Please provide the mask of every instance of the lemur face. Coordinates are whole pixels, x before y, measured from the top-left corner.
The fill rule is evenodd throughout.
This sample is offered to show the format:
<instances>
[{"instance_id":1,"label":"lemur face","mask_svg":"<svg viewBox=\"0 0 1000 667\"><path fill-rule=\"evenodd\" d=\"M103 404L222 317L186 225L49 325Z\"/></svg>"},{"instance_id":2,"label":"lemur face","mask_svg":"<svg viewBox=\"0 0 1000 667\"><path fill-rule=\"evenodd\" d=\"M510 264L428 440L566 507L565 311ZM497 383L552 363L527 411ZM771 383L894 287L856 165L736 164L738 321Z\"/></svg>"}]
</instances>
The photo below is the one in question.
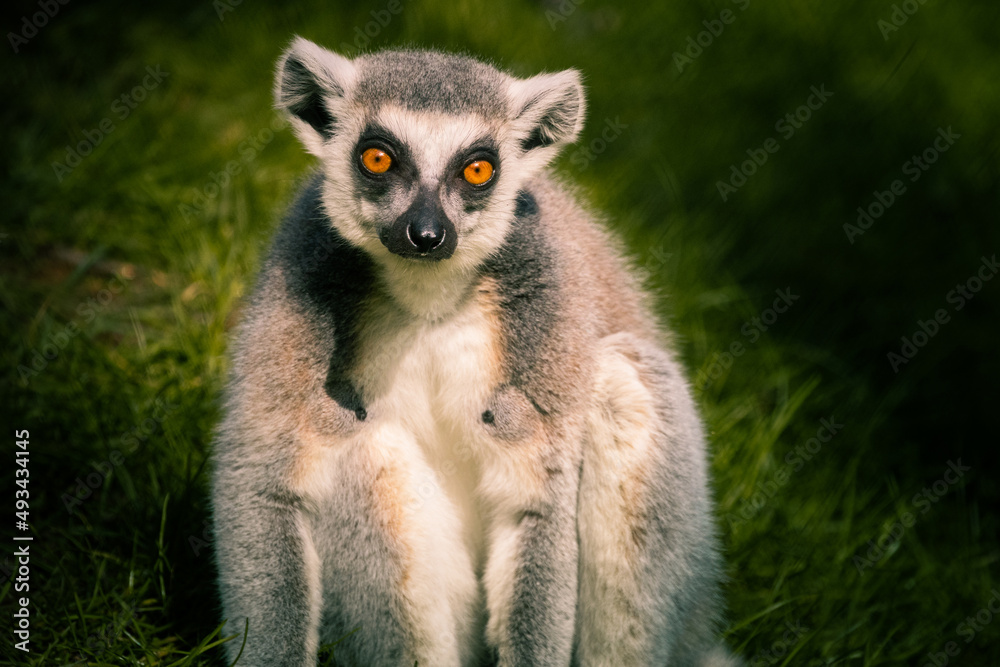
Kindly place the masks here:
<instances>
[{"instance_id":1,"label":"lemur face","mask_svg":"<svg viewBox=\"0 0 1000 667\"><path fill-rule=\"evenodd\" d=\"M482 118L430 112L417 112L393 105L385 105L371 116L349 151L353 194L359 214L355 218L361 231L375 236L388 251L400 257L421 261L440 261L450 259L458 247L459 231L467 244L485 227L496 223L496 216L503 213L507 188L497 186L505 180L496 128Z\"/></svg>"},{"instance_id":2,"label":"lemur face","mask_svg":"<svg viewBox=\"0 0 1000 667\"><path fill-rule=\"evenodd\" d=\"M278 107L290 112L292 124L308 150L320 158L326 177L323 203L334 226L347 241L362 248L384 264L450 263L462 267L475 267L500 246L511 221L518 193L582 128L584 104L579 74L572 70L520 80L468 57L422 51L388 51L349 60L298 37L279 64L275 92Z\"/></svg>"}]
</instances>

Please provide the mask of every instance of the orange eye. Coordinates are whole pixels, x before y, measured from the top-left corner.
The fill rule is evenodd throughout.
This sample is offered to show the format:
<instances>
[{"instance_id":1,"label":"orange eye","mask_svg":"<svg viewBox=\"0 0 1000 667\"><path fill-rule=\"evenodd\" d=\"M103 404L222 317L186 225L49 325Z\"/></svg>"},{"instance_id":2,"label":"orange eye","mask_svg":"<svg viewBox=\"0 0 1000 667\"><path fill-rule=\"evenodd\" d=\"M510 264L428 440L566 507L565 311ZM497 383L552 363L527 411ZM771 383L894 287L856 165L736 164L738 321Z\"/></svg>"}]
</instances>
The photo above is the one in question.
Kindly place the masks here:
<instances>
[{"instance_id":1,"label":"orange eye","mask_svg":"<svg viewBox=\"0 0 1000 667\"><path fill-rule=\"evenodd\" d=\"M362 155L362 162L366 169L372 173L377 174L381 174L386 172L390 168L392 161L387 153L377 148L369 148L364 151Z\"/></svg>"},{"instance_id":2,"label":"orange eye","mask_svg":"<svg viewBox=\"0 0 1000 667\"><path fill-rule=\"evenodd\" d=\"M493 166L490 162L483 160L478 160L472 162L465 167L463 174L466 181L474 185L480 185L486 183L491 179L494 170Z\"/></svg>"}]
</instances>

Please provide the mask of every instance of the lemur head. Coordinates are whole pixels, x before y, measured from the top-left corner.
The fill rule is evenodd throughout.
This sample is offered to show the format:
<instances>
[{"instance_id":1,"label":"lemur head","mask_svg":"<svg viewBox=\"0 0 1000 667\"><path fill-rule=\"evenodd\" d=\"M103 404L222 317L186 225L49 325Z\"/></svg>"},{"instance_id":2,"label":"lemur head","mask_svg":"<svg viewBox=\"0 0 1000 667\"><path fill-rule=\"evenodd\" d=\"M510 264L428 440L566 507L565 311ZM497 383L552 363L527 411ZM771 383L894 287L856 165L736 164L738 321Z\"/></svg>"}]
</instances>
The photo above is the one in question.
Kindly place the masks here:
<instances>
[{"instance_id":1,"label":"lemur head","mask_svg":"<svg viewBox=\"0 0 1000 667\"><path fill-rule=\"evenodd\" d=\"M278 63L275 88L276 105L289 113L292 126L308 151L320 158L325 175L324 206L336 229L349 242L359 246L384 265L404 271L419 265L473 268L500 246L511 222L519 191L555 157L562 146L574 140L583 126L584 96L579 74L573 70L518 79L468 57L428 51L386 51L349 59L297 37Z\"/></svg>"}]
</instances>

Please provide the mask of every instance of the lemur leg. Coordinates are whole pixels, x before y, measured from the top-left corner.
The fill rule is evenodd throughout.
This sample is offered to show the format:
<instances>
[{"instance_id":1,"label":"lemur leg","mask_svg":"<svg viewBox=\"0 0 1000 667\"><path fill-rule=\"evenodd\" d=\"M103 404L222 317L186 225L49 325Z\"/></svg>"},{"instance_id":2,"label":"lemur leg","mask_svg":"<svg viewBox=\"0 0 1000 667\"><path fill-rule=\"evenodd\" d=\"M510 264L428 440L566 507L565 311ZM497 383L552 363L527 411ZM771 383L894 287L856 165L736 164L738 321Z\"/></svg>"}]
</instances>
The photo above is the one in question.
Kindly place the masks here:
<instances>
[{"instance_id":1,"label":"lemur leg","mask_svg":"<svg viewBox=\"0 0 1000 667\"><path fill-rule=\"evenodd\" d=\"M558 447L558 442L579 442L566 433L554 434L520 392L511 389L501 400L497 422L505 421L506 437L485 444L481 492L492 512L488 539L489 550L484 578L489 619L486 636L500 667L543 665L547 666L570 665L577 593L577 565L578 545L575 515L579 474L578 446Z\"/></svg>"},{"instance_id":2,"label":"lemur leg","mask_svg":"<svg viewBox=\"0 0 1000 667\"><path fill-rule=\"evenodd\" d=\"M483 620L477 609L481 595L470 552L462 540L458 514L412 435L393 423L381 423L362 433L356 441L347 443L333 465L313 466L337 471L328 494L315 514L316 540L323 566L324 604L323 642L333 642L354 631L336 647L336 655L347 664L443 667L477 664Z\"/></svg>"},{"instance_id":3,"label":"lemur leg","mask_svg":"<svg viewBox=\"0 0 1000 667\"><path fill-rule=\"evenodd\" d=\"M714 635L715 582L718 566L707 484L702 430L685 383L675 362L655 346L623 333L604 338L599 355L594 400L585 429L579 510L580 558L580 593L575 662L581 666L695 665Z\"/></svg>"},{"instance_id":4,"label":"lemur leg","mask_svg":"<svg viewBox=\"0 0 1000 667\"><path fill-rule=\"evenodd\" d=\"M266 449L289 452L278 460L256 460L232 447L217 463L214 504L221 593L230 634L242 635L226 645L230 661L240 649L245 618L249 617L249 634L240 664L252 667L314 667L319 646L348 636L335 648L338 659L349 665L456 666L478 664L483 620L477 610L481 593L468 550L461 540L456 513L410 433L390 423L375 425L344 439L300 427L288 443Z\"/></svg>"}]
</instances>

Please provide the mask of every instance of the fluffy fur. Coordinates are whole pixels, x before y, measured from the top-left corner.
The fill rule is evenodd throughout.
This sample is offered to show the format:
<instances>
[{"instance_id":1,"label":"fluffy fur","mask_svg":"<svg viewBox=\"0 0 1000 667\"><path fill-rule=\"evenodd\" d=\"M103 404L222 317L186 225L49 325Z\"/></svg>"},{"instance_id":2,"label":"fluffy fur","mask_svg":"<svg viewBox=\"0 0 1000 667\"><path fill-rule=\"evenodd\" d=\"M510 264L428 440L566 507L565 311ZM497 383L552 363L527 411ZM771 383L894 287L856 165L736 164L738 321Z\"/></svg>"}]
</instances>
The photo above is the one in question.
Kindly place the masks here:
<instances>
[{"instance_id":1,"label":"fluffy fur","mask_svg":"<svg viewBox=\"0 0 1000 667\"><path fill-rule=\"evenodd\" d=\"M704 438L690 392L618 244L547 170L547 165L582 129L585 96L575 70L520 80L467 57L424 51L391 51L347 59L297 38L279 62L274 98L321 167L302 191L279 231L232 347L232 374L214 450L213 497L220 590L229 632L249 631L241 666L314 666L318 647L354 632L336 647L346 664L414 666L533 665L736 665L716 641L720 566L707 481ZM457 237L453 252L440 261L400 255L384 240L401 222L436 215ZM378 177L364 173L357 157L369 139L391 151L394 171ZM496 165L493 180L473 189L458 178L465 163L484 154ZM228 644L232 659L240 640Z\"/></svg>"}]
</instances>

